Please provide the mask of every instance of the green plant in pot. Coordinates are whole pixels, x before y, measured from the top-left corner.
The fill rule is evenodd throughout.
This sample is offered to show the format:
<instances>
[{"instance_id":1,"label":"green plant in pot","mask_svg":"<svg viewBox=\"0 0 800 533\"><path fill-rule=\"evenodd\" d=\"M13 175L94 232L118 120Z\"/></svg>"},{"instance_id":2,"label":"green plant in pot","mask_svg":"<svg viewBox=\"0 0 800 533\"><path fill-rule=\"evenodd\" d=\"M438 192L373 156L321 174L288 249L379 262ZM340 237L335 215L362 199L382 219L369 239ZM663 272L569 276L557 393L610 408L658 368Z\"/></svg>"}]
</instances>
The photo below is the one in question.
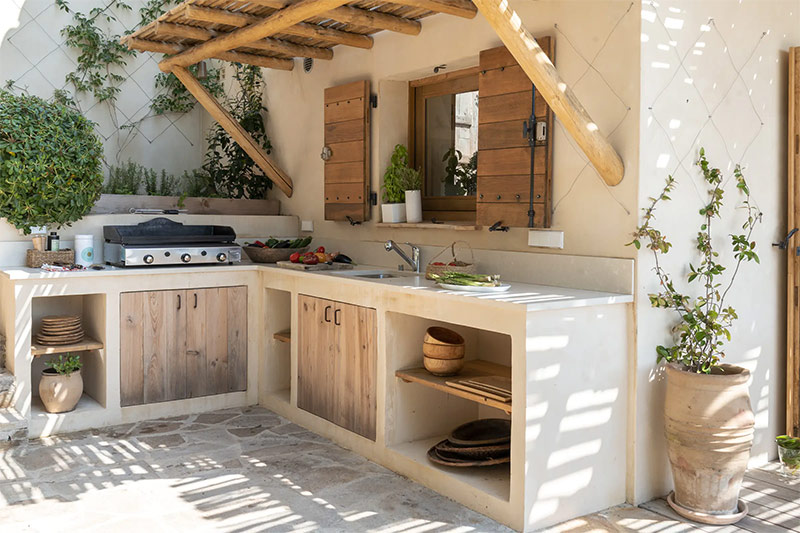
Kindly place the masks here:
<instances>
[{"instance_id":1,"label":"green plant in pot","mask_svg":"<svg viewBox=\"0 0 800 533\"><path fill-rule=\"evenodd\" d=\"M383 189L382 222L390 223L406 222L406 199L405 192L408 186L414 184L414 175L419 175L418 171L410 167L408 149L403 145L398 143L395 147L383 177Z\"/></svg>"},{"instance_id":2,"label":"green plant in pot","mask_svg":"<svg viewBox=\"0 0 800 533\"><path fill-rule=\"evenodd\" d=\"M781 473L785 478L792 479L800 479L800 438L784 435L776 437L776 442L778 446L779 458L781 465Z\"/></svg>"},{"instance_id":3,"label":"green plant in pot","mask_svg":"<svg viewBox=\"0 0 800 533\"><path fill-rule=\"evenodd\" d=\"M45 364L49 367L42 371L39 387L39 394L46 411L52 413L60 413L72 411L76 406L83 393L83 382L81 374L82 361L78 355L68 353L61 355Z\"/></svg>"},{"instance_id":4,"label":"green plant in pot","mask_svg":"<svg viewBox=\"0 0 800 533\"><path fill-rule=\"evenodd\" d=\"M0 216L28 235L32 226L63 226L79 220L90 211L100 195L103 182L102 167L103 147L93 130L92 123L75 110L59 103L49 102L35 96L14 94L0 89L0 203Z\"/></svg>"},{"instance_id":5,"label":"green plant in pot","mask_svg":"<svg viewBox=\"0 0 800 533\"><path fill-rule=\"evenodd\" d=\"M657 346L657 361L666 363L665 433L675 488L667 500L674 510L686 518L710 524L733 524L746 514L748 508L738 497L753 440L754 417L751 409L748 386L749 371L741 367L722 363L726 343L731 340L731 326L738 317L728 298L743 263L760 262L751 236L762 215L751 201L750 190L739 166L733 170L737 191L743 198L741 232L729 235L732 265L724 265L711 229L723 224L723 175L719 169L712 167L701 149L697 165L708 188L708 200L699 211L700 219L695 241L697 259L686 265L685 274L673 275L664 268L662 258L673 246L654 224L657 207L668 200L677 182L670 176L661 192L643 212L643 220L630 244L639 249L643 246L652 252L659 291L649 295L651 306L672 312L674 343L670 346Z\"/></svg>"}]
</instances>

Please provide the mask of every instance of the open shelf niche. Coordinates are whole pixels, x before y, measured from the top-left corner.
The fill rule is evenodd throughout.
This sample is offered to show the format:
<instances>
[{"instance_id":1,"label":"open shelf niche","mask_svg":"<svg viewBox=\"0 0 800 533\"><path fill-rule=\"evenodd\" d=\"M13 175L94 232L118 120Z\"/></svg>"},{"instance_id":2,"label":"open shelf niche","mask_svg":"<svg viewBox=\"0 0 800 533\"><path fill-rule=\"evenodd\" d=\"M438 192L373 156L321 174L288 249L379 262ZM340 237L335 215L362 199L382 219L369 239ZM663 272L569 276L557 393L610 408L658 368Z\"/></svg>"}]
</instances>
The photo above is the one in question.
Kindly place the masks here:
<instances>
[{"instance_id":1,"label":"open shelf niche","mask_svg":"<svg viewBox=\"0 0 800 533\"><path fill-rule=\"evenodd\" d=\"M266 333L264 353L260 360L261 392L267 396L275 397L288 404L290 401L291 383L291 334L292 300L290 292L276 289L265 289L264 300L264 310Z\"/></svg>"},{"instance_id":2,"label":"open shelf niche","mask_svg":"<svg viewBox=\"0 0 800 533\"><path fill-rule=\"evenodd\" d=\"M448 436L452 430L463 423L482 418L499 418L510 419L511 404L489 401L484 397L448 387L445 381L479 375L511 375L511 337L505 334L398 313L390 312L387 316L387 366L394 378L387 399L387 444L389 448L424 466L444 473L503 501L510 500L510 469L508 464L489 467L455 468L436 464L427 459L427 450ZM432 326L440 326L459 332L465 339L465 368L459 376L444 378L433 376L422 368L422 346L426 329Z\"/></svg>"},{"instance_id":3,"label":"open shelf niche","mask_svg":"<svg viewBox=\"0 0 800 533\"><path fill-rule=\"evenodd\" d=\"M81 413L105 408L107 400L107 364L105 347L106 335L106 294L86 294L80 295L35 297L32 302L31 315L32 319L31 330L32 337L31 352L34 358L31 367L33 401L32 402L32 416L60 417L67 416L81 416ZM84 394L73 412L55 415L46 412L38 396L39 385L42 370L47 368L46 362L65 353L78 354L82 362L81 374L84 384ZM81 342L63 346L42 346L35 343L35 335L40 331L42 318L51 315L80 315L85 336Z\"/></svg>"}]
</instances>

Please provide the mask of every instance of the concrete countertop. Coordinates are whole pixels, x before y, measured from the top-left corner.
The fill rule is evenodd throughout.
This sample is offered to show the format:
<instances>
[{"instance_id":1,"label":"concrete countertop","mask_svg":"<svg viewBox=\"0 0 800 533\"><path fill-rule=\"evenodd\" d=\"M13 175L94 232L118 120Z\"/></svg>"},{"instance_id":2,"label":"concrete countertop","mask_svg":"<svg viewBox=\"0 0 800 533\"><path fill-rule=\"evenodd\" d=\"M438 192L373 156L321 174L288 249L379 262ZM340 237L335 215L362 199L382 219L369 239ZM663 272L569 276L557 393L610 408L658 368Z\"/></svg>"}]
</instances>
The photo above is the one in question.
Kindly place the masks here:
<instances>
[{"instance_id":1,"label":"concrete countertop","mask_svg":"<svg viewBox=\"0 0 800 533\"><path fill-rule=\"evenodd\" d=\"M507 292L493 293L466 292L443 289L420 275L409 272L397 272L381 266L360 265L354 270L392 272L398 277L380 280L357 278L352 271L303 271L286 269L266 264L243 263L234 265L185 266L150 268L131 268L107 267L103 270L90 270L75 272L44 272L38 269L18 267L0 269L0 275L13 282L62 281L92 277L148 276L153 275L176 274L180 275L218 273L226 271L253 271L269 273L273 275L304 276L335 278L337 283L353 283L365 287L377 287L409 294L423 292L427 295L435 294L463 302L522 305L529 311L536 311L626 303L634 301L632 295L564 287L558 287L509 281L511 287Z\"/></svg>"}]
</instances>

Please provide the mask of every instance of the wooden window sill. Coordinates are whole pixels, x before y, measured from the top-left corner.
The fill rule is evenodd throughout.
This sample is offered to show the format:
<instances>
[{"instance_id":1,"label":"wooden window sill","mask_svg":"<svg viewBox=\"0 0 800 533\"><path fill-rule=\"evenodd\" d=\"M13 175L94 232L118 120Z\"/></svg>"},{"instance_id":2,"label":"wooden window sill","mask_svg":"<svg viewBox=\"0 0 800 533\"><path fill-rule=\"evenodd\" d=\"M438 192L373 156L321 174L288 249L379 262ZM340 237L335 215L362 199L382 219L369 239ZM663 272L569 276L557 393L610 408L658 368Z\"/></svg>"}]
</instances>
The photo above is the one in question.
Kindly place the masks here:
<instances>
[{"instance_id":1,"label":"wooden window sill","mask_svg":"<svg viewBox=\"0 0 800 533\"><path fill-rule=\"evenodd\" d=\"M444 230L467 231L476 231L481 230L483 226L468 222L459 222L448 222L434 223L430 222L412 223L384 223L382 222L376 223L376 227L381 228L404 229L435 229Z\"/></svg>"}]
</instances>

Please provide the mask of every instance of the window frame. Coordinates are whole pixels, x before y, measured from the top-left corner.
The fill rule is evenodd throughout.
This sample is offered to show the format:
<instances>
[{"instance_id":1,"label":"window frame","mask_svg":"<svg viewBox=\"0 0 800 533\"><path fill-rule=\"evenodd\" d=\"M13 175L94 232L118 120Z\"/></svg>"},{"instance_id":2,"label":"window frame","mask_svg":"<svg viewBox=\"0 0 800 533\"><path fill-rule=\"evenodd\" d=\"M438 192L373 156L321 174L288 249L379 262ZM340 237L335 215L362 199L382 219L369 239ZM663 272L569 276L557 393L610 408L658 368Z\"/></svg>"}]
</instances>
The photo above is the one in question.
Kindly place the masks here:
<instances>
[{"instance_id":1,"label":"window frame","mask_svg":"<svg viewBox=\"0 0 800 533\"><path fill-rule=\"evenodd\" d=\"M420 168L423 180L422 197L423 217L427 219L434 218L451 221L475 221L477 212L477 195L465 197L447 196L427 196L426 178L423 166L425 159L425 102L427 98L473 91L478 91L480 66L475 66L455 71L415 80L409 82L409 157L412 168Z\"/></svg>"}]
</instances>

